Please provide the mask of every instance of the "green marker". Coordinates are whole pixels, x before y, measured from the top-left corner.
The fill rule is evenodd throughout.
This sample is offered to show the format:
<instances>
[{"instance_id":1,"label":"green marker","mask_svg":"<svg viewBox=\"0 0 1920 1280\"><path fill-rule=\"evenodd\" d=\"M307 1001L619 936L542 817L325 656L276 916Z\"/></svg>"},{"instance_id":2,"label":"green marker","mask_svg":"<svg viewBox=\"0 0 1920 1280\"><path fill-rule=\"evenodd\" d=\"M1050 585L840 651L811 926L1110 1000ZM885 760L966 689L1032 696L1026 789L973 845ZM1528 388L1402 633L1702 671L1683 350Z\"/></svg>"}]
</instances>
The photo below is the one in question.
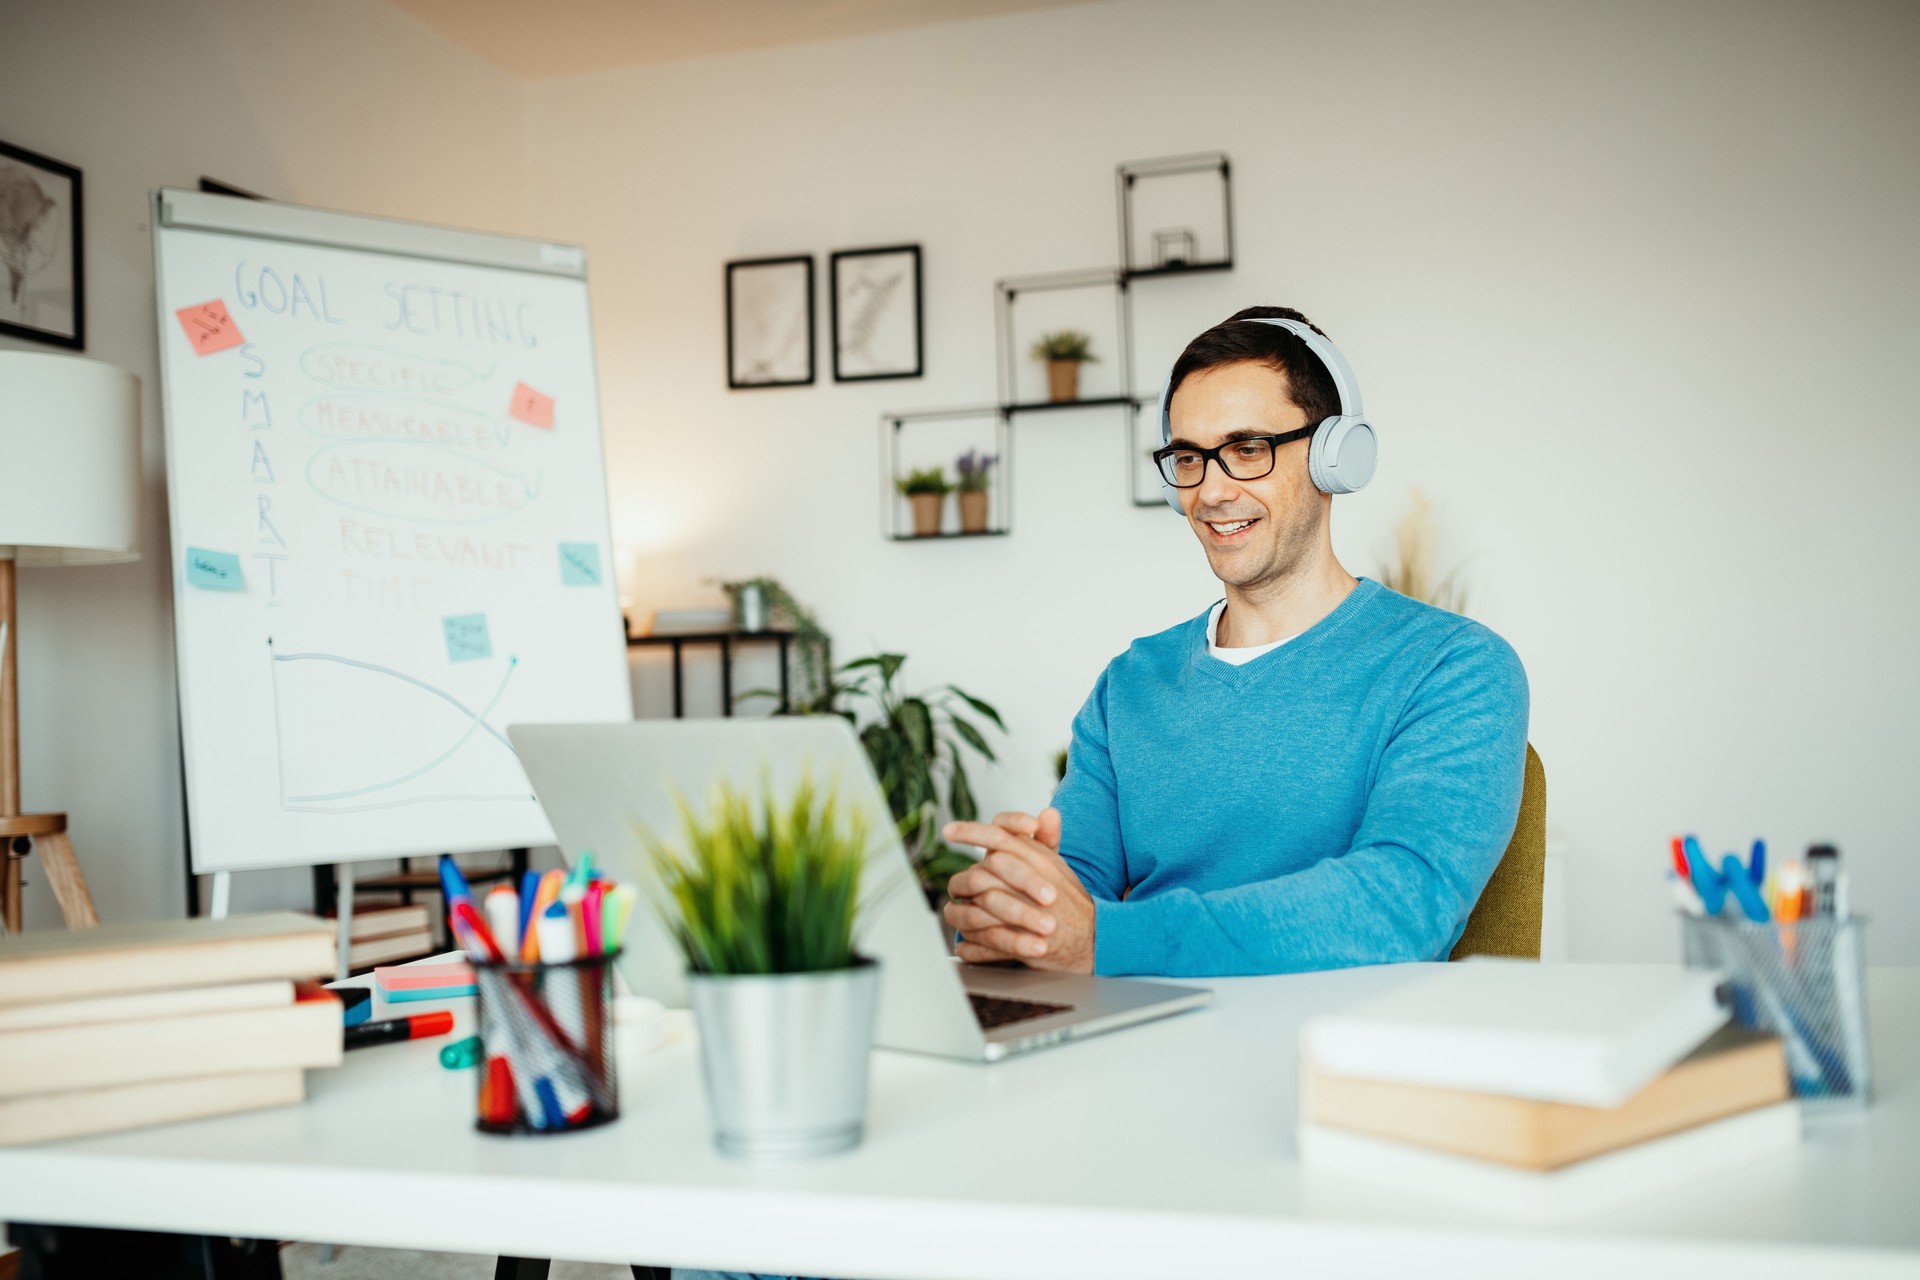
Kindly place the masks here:
<instances>
[{"instance_id":1,"label":"green marker","mask_svg":"<svg viewBox=\"0 0 1920 1280\"><path fill-rule=\"evenodd\" d=\"M449 1069L462 1069L476 1066L482 1057L482 1042L480 1037L476 1035L444 1046L439 1053L439 1059L442 1066Z\"/></svg>"}]
</instances>

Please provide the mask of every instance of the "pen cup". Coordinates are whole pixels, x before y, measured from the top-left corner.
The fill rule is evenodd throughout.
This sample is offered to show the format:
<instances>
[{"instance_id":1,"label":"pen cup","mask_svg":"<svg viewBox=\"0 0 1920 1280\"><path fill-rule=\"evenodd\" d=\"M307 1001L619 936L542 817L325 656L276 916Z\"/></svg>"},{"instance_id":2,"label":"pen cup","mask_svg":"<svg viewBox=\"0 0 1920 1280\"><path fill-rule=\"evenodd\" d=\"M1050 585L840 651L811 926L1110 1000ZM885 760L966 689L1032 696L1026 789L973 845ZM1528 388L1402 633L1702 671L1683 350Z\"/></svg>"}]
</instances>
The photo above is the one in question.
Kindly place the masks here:
<instances>
[{"instance_id":1,"label":"pen cup","mask_svg":"<svg viewBox=\"0 0 1920 1280\"><path fill-rule=\"evenodd\" d=\"M1731 918L1682 915L1683 960L1688 967L1717 969L1727 974L1735 1019L1741 1024L1782 1038L1794 1094L1817 1109L1864 1109L1871 1101L1872 1068L1868 1029L1863 917L1815 917L1792 922L1762 924Z\"/></svg>"},{"instance_id":2,"label":"pen cup","mask_svg":"<svg viewBox=\"0 0 1920 1280\"><path fill-rule=\"evenodd\" d=\"M613 953L559 964L474 963L481 1056L478 1068L477 1129L493 1134L541 1134L571 1132L603 1124L619 1117L610 994Z\"/></svg>"}]
</instances>

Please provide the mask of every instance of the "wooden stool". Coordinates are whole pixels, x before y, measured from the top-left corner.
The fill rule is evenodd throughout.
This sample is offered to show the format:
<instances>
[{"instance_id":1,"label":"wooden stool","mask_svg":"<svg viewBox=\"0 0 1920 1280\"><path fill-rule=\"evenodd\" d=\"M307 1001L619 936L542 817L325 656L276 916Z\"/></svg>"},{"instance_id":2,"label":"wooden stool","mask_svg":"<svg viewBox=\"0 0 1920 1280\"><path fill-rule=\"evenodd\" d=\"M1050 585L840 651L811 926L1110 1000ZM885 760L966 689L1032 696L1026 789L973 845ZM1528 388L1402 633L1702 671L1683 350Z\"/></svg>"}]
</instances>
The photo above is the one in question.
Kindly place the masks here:
<instances>
[{"instance_id":1,"label":"wooden stool","mask_svg":"<svg viewBox=\"0 0 1920 1280\"><path fill-rule=\"evenodd\" d=\"M0 844L4 844L4 875L0 875L0 915L9 934L18 934L22 928L22 861L37 848L66 925L71 928L99 925L98 915L66 830L66 814L0 815Z\"/></svg>"}]
</instances>

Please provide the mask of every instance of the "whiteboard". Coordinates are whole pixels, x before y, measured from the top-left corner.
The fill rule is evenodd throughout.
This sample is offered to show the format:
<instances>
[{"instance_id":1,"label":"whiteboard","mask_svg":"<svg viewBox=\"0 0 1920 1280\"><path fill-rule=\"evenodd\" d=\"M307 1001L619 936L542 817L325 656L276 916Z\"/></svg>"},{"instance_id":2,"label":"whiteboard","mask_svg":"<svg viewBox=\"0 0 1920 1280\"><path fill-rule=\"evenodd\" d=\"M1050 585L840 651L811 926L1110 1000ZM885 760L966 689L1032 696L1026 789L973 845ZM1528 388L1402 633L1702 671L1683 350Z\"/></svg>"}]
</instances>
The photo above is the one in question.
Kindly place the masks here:
<instances>
[{"instance_id":1,"label":"whiteboard","mask_svg":"<svg viewBox=\"0 0 1920 1280\"><path fill-rule=\"evenodd\" d=\"M176 646L193 868L201 872L548 844L553 835L504 732L515 721L622 721L631 717L625 641L615 587L584 255L578 248L169 189L156 193L153 220L171 522Z\"/></svg>"}]
</instances>

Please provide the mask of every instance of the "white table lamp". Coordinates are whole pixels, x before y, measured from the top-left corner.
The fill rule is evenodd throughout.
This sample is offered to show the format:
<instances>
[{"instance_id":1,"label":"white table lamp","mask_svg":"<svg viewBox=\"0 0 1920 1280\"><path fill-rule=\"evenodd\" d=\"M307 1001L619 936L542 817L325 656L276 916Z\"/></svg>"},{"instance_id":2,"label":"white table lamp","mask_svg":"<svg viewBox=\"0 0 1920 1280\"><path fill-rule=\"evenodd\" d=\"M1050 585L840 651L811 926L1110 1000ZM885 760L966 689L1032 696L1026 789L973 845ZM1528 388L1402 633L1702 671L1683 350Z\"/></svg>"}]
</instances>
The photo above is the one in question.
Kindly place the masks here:
<instances>
[{"instance_id":1,"label":"white table lamp","mask_svg":"<svg viewBox=\"0 0 1920 1280\"><path fill-rule=\"evenodd\" d=\"M0 862L0 914L9 933L21 929L21 861L37 848L68 926L99 922L66 832L66 815L22 813L18 721L16 565L32 567L128 562L138 559L137 534L140 480L139 381L133 374L97 361L62 355L0 351Z\"/></svg>"}]
</instances>

